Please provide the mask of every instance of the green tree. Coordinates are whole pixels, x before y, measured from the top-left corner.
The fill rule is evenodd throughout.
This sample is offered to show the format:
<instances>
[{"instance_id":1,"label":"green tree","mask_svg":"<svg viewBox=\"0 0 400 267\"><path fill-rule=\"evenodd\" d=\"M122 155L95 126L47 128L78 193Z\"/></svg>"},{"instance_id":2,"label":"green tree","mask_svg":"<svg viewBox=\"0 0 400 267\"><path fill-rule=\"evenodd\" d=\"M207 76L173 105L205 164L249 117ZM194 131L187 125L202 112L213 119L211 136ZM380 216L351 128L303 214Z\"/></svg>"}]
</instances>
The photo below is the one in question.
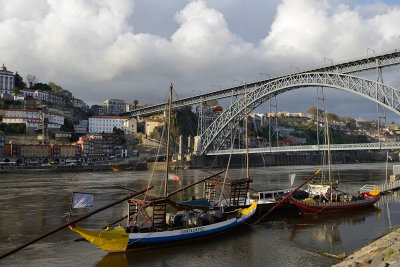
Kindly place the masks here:
<instances>
[{"instance_id":1,"label":"green tree","mask_svg":"<svg viewBox=\"0 0 400 267\"><path fill-rule=\"evenodd\" d=\"M185 107L178 110L174 110L172 114L171 140L176 143L178 142L178 139L180 135L187 137L188 136L195 136L197 132L197 119L198 119L196 114L192 112L191 107Z\"/></svg>"},{"instance_id":2,"label":"green tree","mask_svg":"<svg viewBox=\"0 0 400 267\"><path fill-rule=\"evenodd\" d=\"M139 103L137 99L136 98L133 102L134 106L134 109L136 109L138 104Z\"/></svg>"},{"instance_id":3,"label":"green tree","mask_svg":"<svg viewBox=\"0 0 400 267\"><path fill-rule=\"evenodd\" d=\"M355 119L351 118L353 117L346 116L344 117L342 117L342 121L346 123L346 126L350 127L354 127L356 126L356 122Z\"/></svg>"},{"instance_id":4,"label":"green tree","mask_svg":"<svg viewBox=\"0 0 400 267\"><path fill-rule=\"evenodd\" d=\"M328 116L328 121L338 121L340 120L339 116L335 115L337 114L331 113L328 112L327 118Z\"/></svg>"},{"instance_id":5,"label":"green tree","mask_svg":"<svg viewBox=\"0 0 400 267\"><path fill-rule=\"evenodd\" d=\"M16 74L14 76L14 81L15 87L19 89L20 90L24 89L25 87L26 89L26 85L24 81L23 83L23 79L18 73L17 71Z\"/></svg>"},{"instance_id":6,"label":"green tree","mask_svg":"<svg viewBox=\"0 0 400 267\"><path fill-rule=\"evenodd\" d=\"M61 86L57 85L53 82L52 81L48 83L48 85L51 89L52 92L56 93L60 93L64 90Z\"/></svg>"},{"instance_id":7,"label":"green tree","mask_svg":"<svg viewBox=\"0 0 400 267\"><path fill-rule=\"evenodd\" d=\"M49 92L52 91L51 87L48 85L44 83L37 83L35 84L30 88L38 90L49 91Z\"/></svg>"},{"instance_id":8,"label":"green tree","mask_svg":"<svg viewBox=\"0 0 400 267\"><path fill-rule=\"evenodd\" d=\"M13 95L18 95L20 93L20 89L18 87L14 87L14 89L12 91Z\"/></svg>"},{"instance_id":9,"label":"green tree","mask_svg":"<svg viewBox=\"0 0 400 267\"><path fill-rule=\"evenodd\" d=\"M317 107L312 107L310 108L306 111L306 112L311 115L313 119L316 119L317 115L317 113L318 111L318 115L319 117L323 116L324 113L323 110L315 108Z\"/></svg>"},{"instance_id":10,"label":"green tree","mask_svg":"<svg viewBox=\"0 0 400 267\"><path fill-rule=\"evenodd\" d=\"M68 119L64 119L64 123L61 127L61 130L64 132L74 132L74 125L72 121Z\"/></svg>"},{"instance_id":11,"label":"green tree","mask_svg":"<svg viewBox=\"0 0 400 267\"><path fill-rule=\"evenodd\" d=\"M150 138L160 141L161 137L161 135L162 127L156 126L153 130L152 134L151 132L150 134Z\"/></svg>"}]
</instances>

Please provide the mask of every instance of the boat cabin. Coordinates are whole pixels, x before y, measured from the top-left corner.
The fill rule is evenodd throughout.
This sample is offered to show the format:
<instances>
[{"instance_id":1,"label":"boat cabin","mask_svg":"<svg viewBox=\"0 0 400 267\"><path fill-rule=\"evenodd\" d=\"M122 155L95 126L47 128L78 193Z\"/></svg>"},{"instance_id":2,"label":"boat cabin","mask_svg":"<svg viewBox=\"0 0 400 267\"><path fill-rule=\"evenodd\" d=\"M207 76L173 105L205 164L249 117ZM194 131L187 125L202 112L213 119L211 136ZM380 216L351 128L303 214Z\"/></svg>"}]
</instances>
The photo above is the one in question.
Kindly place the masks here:
<instances>
[{"instance_id":1,"label":"boat cabin","mask_svg":"<svg viewBox=\"0 0 400 267\"><path fill-rule=\"evenodd\" d=\"M290 188L286 189L279 189L273 190L259 191L258 194L258 202L259 204L263 204L276 203L286 195L290 193L290 192L294 190L294 188ZM255 201L252 198L250 204Z\"/></svg>"}]
</instances>

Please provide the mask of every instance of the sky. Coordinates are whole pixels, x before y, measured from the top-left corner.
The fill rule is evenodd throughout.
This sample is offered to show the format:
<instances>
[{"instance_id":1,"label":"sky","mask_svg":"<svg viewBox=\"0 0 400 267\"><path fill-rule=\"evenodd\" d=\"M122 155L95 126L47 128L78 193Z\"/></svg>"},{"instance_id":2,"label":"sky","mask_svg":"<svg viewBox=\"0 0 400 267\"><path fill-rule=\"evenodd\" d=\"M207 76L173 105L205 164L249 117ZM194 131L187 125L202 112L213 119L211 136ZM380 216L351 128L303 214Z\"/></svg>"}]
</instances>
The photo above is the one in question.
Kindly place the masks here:
<instances>
[{"instance_id":1,"label":"sky","mask_svg":"<svg viewBox=\"0 0 400 267\"><path fill-rule=\"evenodd\" d=\"M355 1L335 0L271 0L267 1L251 0L198 0L194 1L158 0L0 0L0 63L4 63L9 71L17 71L24 79L28 74L35 75L40 82L52 81L66 89L89 104L99 104L108 98L116 98L131 102L136 99L141 103L159 103L167 101L169 83L173 83L177 97L184 97L280 75L383 52L400 48L400 5L398 1L359 0ZM328 110L339 115L374 119L378 118L376 104L359 96L334 89L325 88L325 102ZM278 96L278 110L294 112L305 111L316 104L316 88L301 88ZM399 66L383 69L383 79L386 84L400 88ZM369 71L357 75L376 80L376 71ZM400 116L388 111L388 120L400 123ZM264 103L259 110L267 109L268 104Z\"/></svg>"}]
</instances>

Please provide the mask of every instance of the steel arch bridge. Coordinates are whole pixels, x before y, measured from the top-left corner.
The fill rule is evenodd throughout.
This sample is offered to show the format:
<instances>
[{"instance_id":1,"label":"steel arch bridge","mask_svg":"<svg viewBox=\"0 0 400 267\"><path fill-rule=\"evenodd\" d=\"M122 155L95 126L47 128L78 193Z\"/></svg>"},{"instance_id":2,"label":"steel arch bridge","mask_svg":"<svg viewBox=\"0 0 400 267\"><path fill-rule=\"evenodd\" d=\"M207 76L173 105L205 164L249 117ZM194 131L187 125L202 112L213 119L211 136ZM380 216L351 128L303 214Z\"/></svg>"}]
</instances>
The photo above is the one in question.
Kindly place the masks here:
<instances>
[{"instance_id":1,"label":"steel arch bridge","mask_svg":"<svg viewBox=\"0 0 400 267\"><path fill-rule=\"evenodd\" d=\"M247 97L247 102L248 112L250 112L270 98L288 91L304 87L316 87L320 86L334 88L357 94L363 97L375 102L400 115L400 90L382 83L359 77L340 73L314 72L308 73L300 73L286 76L269 82L253 89L248 92ZM244 97L234 103L229 107L206 129L201 137L202 142L200 154L204 155L211 150L218 150L231 133L233 129L245 116L244 112L245 108Z\"/></svg>"}]
</instances>

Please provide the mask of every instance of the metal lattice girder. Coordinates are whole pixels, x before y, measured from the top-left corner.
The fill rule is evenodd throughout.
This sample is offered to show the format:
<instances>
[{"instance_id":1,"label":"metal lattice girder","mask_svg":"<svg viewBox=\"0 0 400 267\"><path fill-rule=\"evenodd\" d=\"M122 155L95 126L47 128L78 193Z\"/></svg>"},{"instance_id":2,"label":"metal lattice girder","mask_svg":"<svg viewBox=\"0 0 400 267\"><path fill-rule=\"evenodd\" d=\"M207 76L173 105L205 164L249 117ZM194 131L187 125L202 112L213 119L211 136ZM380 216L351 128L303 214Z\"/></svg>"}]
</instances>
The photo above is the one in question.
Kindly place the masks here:
<instances>
[{"instance_id":1,"label":"metal lattice girder","mask_svg":"<svg viewBox=\"0 0 400 267\"><path fill-rule=\"evenodd\" d=\"M330 150L334 151L361 150L369 150L392 149L400 149L400 142L384 142L380 144L378 143L370 143L348 144L330 144ZM249 153L271 153L294 152L322 151L328 151L328 145L302 145L300 146L286 146L276 147L268 148L270 147L256 148L249 148ZM222 150L212 151L206 154L215 156L217 155L236 154L245 154L247 150L243 149L236 149L232 150L230 149L228 150Z\"/></svg>"},{"instance_id":2,"label":"metal lattice girder","mask_svg":"<svg viewBox=\"0 0 400 267\"><path fill-rule=\"evenodd\" d=\"M347 73L351 73L374 69L378 67L382 68L394 65L400 64L400 50L395 50L391 52L348 61L332 65L328 67L316 68L294 74L310 73L313 72L324 72ZM244 93L243 85L229 88L208 93L173 101L172 108L177 108L186 106L199 104L203 101L205 102L210 100L226 98L245 94ZM169 103L161 104L135 110L134 111L122 114L128 116L137 116L148 115L165 111ZM280 79L291 75L283 75L285 76L276 77L251 83L247 83L248 90L259 87L274 80Z\"/></svg>"},{"instance_id":3,"label":"metal lattice girder","mask_svg":"<svg viewBox=\"0 0 400 267\"><path fill-rule=\"evenodd\" d=\"M248 92L247 96L248 100L248 113L273 96L292 90L303 87L316 87L320 86L341 89L364 97L382 105L400 115L400 92L398 89L370 80L346 74L332 73L313 73L295 74L272 81ZM206 130L201 137L202 141L202 149L201 154L205 154L206 151L219 149L238 122L244 118L244 97L234 103L223 112Z\"/></svg>"},{"instance_id":4,"label":"metal lattice girder","mask_svg":"<svg viewBox=\"0 0 400 267\"><path fill-rule=\"evenodd\" d=\"M378 67L381 68L390 66L400 64L400 50L397 49L392 52L375 55L370 57L362 58L340 63L325 67L314 69L309 70L301 73L312 72L335 72L348 74L358 72L374 69Z\"/></svg>"}]
</instances>

